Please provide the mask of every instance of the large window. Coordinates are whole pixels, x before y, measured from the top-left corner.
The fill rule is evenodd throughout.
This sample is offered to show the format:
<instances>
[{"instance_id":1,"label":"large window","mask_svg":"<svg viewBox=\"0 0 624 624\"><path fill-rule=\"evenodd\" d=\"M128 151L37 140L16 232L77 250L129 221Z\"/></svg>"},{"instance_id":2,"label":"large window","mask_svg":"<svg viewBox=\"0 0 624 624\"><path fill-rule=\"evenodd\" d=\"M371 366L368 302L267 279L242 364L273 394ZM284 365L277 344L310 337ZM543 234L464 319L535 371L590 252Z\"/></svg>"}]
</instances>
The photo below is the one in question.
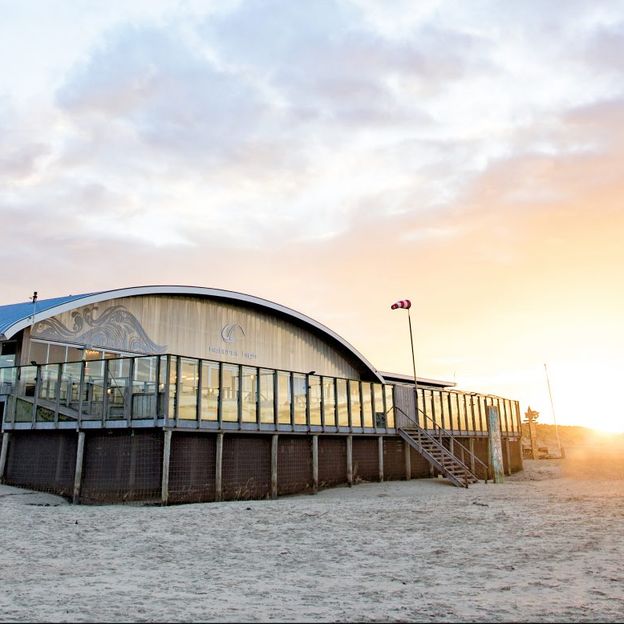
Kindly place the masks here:
<instances>
[{"instance_id":1,"label":"large window","mask_svg":"<svg viewBox=\"0 0 624 624\"><path fill-rule=\"evenodd\" d=\"M336 391L337 395L336 400L338 421L338 425L346 428L349 424L347 389L347 381L344 379L336 379Z\"/></svg>"},{"instance_id":2,"label":"large window","mask_svg":"<svg viewBox=\"0 0 624 624\"><path fill-rule=\"evenodd\" d=\"M321 425L321 378L311 374L308 379L309 385L309 400L310 422L311 425Z\"/></svg>"},{"instance_id":3,"label":"large window","mask_svg":"<svg viewBox=\"0 0 624 624\"><path fill-rule=\"evenodd\" d=\"M373 421L372 396L371 389L371 384L367 382L361 382L362 409L363 426L370 428L374 426Z\"/></svg>"},{"instance_id":4,"label":"large window","mask_svg":"<svg viewBox=\"0 0 624 624\"><path fill-rule=\"evenodd\" d=\"M290 373L280 371L278 374L278 420L279 424L291 424L291 394Z\"/></svg>"},{"instance_id":5,"label":"large window","mask_svg":"<svg viewBox=\"0 0 624 624\"><path fill-rule=\"evenodd\" d=\"M250 367L242 367L242 422L257 422L257 369Z\"/></svg>"},{"instance_id":6,"label":"large window","mask_svg":"<svg viewBox=\"0 0 624 624\"><path fill-rule=\"evenodd\" d=\"M336 426L336 407L335 386L335 382L334 378L327 377L323 377L323 404L324 424L327 426Z\"/></svg>"},{"instance_id":7,"label":"large window","mask_svg":"<svg viewBox=\"0 0 624 624\"><path fill-rule=\"evenodd\" d=\"M157 399L156 389L157 387L156 378L158 366L158 358L154 356L148 356L134 359L134 373L132 387L132 418L137 419L154 418L156 413ZM66 364L65 368L69 366L78 366L75 362L74 364Z\"/></svg>"},{"instance_id":8,"label":"large window","mask_svg":"<svg viewBox=\"0 0 624 624\"><path fill-rule=\"evenodd\" d=\"M202 367L201 390L201 410L200 419L207 420L216 421L218 417L219 383L219 363L208 361L202 361Z\"/></svg>"},{"instance_id":9,"label":"large window","mask_svg":"<svg viewBox=\"0 0 624 624\"><path fill-rule=\"evenodd\" d=\"M306 375L295 373L292 376L294 404L294 423L300 425L305 425L307 420L306 415Z\"/></svg>"},{"instance_id":10,"label":"large window","mask_svg":"<svg viewBox=\"0 0 624 624\"><path fill-rule=\"evenodd\" d=\"M353 427L362 427L361 410L360 387L360 381L350 380L348 381L349 387L351 417L351 423Z\"/></svg>"},{"instance_id":11,"label":"large window","mask_svg":"<svg viewBox=\"0 0 624 624\"><path fill-rule=\"evenodd\" d=\"M221 396L222 406L222 420L225 422L236 422L238 419L239 393L239 367L234 365L223 364L222 374L223 380Z\"/></svg>"},{"instance_id":12,"label":"large window","mask_svg":"<svg viewBox=\"0 0 624 624\"><path fill-rule=\"evenodd\" d=\"M394 410L393 391L393 386L389 385L384 385L385 402L385 406L387 427L394 428L395 424Z\"/></svg>"},{"instance_id":13,"label":"large window","mask_svg":"<svg viewBox=\"0 0 624 624\"><path fill-rule=\"evenodd\" d=\"M384 410L384 405L383 386L380 384L373 384L373 392L374 414L374 427L386 427L386 420Z\"/></svg>"},{"instance_id":14,"label":"large window","mask_svg":"<svg viewBox=\"0 0 624 624\"><path fill-rule=\"evenodd\" d=\"M178 401L178 418L192 420L197 419L197 402L199 377L198 364L198 360L189 358L180 358L180 384L179 382L180 393Z\"/></svg>"},{"instance_id":15,"label":"large window","mask_svg":"<svg viewBox=\"0 0 624 624\"><path fill-rule=\"evenodd\" d=\"M260 423L271 424L275 422L275 415L274 410L275 406L274 397L274 371L269 369L260 369L260 392L259 399Z\"/></svg>"}]
</instances>

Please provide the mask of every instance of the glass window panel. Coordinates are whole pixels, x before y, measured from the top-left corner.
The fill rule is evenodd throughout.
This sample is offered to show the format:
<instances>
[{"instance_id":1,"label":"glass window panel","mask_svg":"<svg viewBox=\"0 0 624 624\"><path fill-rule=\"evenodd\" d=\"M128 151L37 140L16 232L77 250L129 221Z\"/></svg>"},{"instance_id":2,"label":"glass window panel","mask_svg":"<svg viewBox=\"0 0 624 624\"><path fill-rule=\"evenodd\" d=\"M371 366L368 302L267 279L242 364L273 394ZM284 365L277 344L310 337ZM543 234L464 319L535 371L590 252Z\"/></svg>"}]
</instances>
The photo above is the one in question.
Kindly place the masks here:
<instances>
[{"instance_id":1,"label":"glass window panel","mask_svg":"<svg viewBox=\"0 0 624 624\"><path fill-rule=\"evenodd\" d=\"M310 425L321 425L321 378L311 374L308 379L309 385L309 398L310 420Z\"/></svg>"},{"instance_id":2,"label":"glass window panel","mask_svg":"<svg viewBox=\"0 0 624 624\"><path fill-rule=\"evenodd\" d=\"M167 401L166 392L167 387L166 383L168 372L167 366L168 360L168 356L164 355L159 357L159 364L157 373L158 377L158 396L157 401L158 417L164 417L165 401Z\"/></svg>"},{"instance_id":3,"label":"glass window panel","mask_svg":"<svg viewBox=\"0 0 624 624\"><path fill-rule=\"evenodd\" d=\"M480 415L481 425L481 430L487 433L488 428L486 408L486 404L485 397L479 396L477 400L478 402Z\"/></svg>"},{"instance_id":4,"label":"glass window panel","mask_svg":"<svg viewBox=\"0 0 624 624\"><path fill-rule=\"evenodd\" d=\"M479 400L480 408L482 417L483 425L483 430L488 432L489 425L488 427L487 408L487 401L485 397L480 397Z\"/></svg>"},{"instance_id":5,"label":"glass window panel","mask_svg":"<svg viewBox=\"0 0 624 624\"><path fill-rule=\"evenodd\" d=\"M334 378L323 377L323 402L324 422L326 426L336 426L336 412L335 389Z\"/></svg>"},{"instance_id":6,"label":"glass window panel","mask_svg":"<svg viewBox=\"0 0 624 624\"><path fill-rule=\"evenodd\" d=\"M275 406L274 399L274 371L267 369L260 369L260 395L259 399L260 417L260 423L272 424L274 421L275 416L274 411Z\"/></svg>"},{"instance_id":7,"label":"glass window panel","mask_svg":"<svg viewBox=\"0 0 624 624\"><path fill-rule=\"evenodd\" d=\"M504 430L509 433L512 429L511 428L511 424L510 413L508 407L508 401L504 400L500 400L499 402L501 410L504 412Z\"/></svg>"},{"instance_id":8,"label":"glass window panel","mask_svg":"<svg viewBox=\"0 0 624 624\"><path fill-rule=\"evenodd\" d=\"M222 420L228 422L234 422L238 421L239 389L239 367L234 365L223 364L223 381L221 390L222 406Z\"/></svg>"},{"instance_id":9,"label":"glass window panel","mask_svg":"<svg viewBox=\"0 0 624 624\"><path fill-rule=\"evenodd\" d=\"M423 423L424 419L423 413L427 413L427 406L425 400L425 392L423 388L418 388L417 391L418 401L417 408L418 406L417 416L417 420L421 423Z\"/></svg>"},{"instance_id":10,"label":"glass window panel","mask_svg":"<svg viewBox=\"0 0 624 624\"><path fill-rule=\"evenodd\" d=\"M374 427L373 418L373 412L371 384L368 382L362 382L361 385L362 407L363 425L365 427Z\"/></svg>"},{"instance_id":11,"label":"glass window panel","mask_svg":"<svg viewBox=\"0 0 624 624\"><path fill-rule=\"evenodd\" d=\"M424 413L429 417L427 419L422 413L420 416L420 422L422 426L427 427L431 427L431 414L432 394L430 390L423 389L422 394L422 404L421 408Z\"/></svg>"},{"instance_id":12,"label":"glass window panel","mask_svg":"<svg viewBox=\"0 0 624 624\"><path fill-rule=\"evenodd\" d=\"M45 401L55 401L57 394L57 385L59 374L59 364L48 364L39 368L39 398Z\"/></svg>"},{"instance_id":13,"label":"glass window panel","mask_svg":"<svg viewBox=\"0 0 624 624\"><path fill-rule=\"evenodd\" d=\"M176 416L175 411L175 406L177 389L176 385L177 375L177 356L171 356L168 364L169 386L169 408L168 417L173 418Z\"/></svg>"},{"instance_id":14,"label":"glass window panel","mask_svg":"<svg viewBox=\"0 0 624 624\"><path fill-rule=\"evenodd\" d=\"M108 411L107 417L110 419L121 419L126 416L125 407L128 386L130 382L129 377L130 361L127 359L117 359L108 361L107 395Z\"/></svg>"},{"instance_id":15,"label":"glass window panel","mask_svg":"<svg viewBox=\"0 0 624 624\"><path fill-rule=\"evenodd\" d=\"M17 341L7 341L0 344L0 367L11 367L15 366L16 359L17 345Z\"/></svg>"},{"instance_id":16,"label":"glass window panel","mask_svg":"<svg viewBox=\"0 0 624 624\"><path fill-rule=\"evenodd\" d=\"M455 431L459 429L459 418L457 402L455 393L449 393L448 396L449 413L450 417L449 421L451 430Z\"/></svg>"},{"instance_id":17,"label":"glass window panel","mask_svg":"<svg viewBox=\"0 0 624 624\"><path fill-rule=\"evenodd\" d=\"M219 379L219 366L218 362L202 361L202 368L201 413L200 418L203 420L217 421L218 417Z\"/></svg>"},{"instance_id":18,"label":"glass window panel","mask_svg":"<svg viewBox=\"0 0 624 624\"><path fill-rule=\"evenodd\" d=\"M101 360L103 359L103 355L102 351L91 349L85 349L84 354L84 359L87 360Z\"/></svg>"},{"instance_id":19,"label":"glass window panel","mask_svg":"<svg viewBox=\"0 0 624 624\"><path fill-rule=\"evenodd\" d=\"M394 428L395 424L394 415L393 388L393 386L389 385L384 385L385 401L385 406L387 427Z\"/></svg>"},{"instance_id":20,"label":"glass window panel","mask_svg":"<svg viewBox=\"0 0 624 624\"><path fill-rule=\"evenodd\" d=\"M29 364L33 362L37 364L47 364L48 346L49 344L35 341L31 341L30 347L29 358Z\"/></svg>"},{"instance_id":21,"label":"glass window panel","mask_svg":"<svg viewBox=\"0 0 624 624\"><path fill-rule=\"evenodd\" d=\"M68 347L67 349L66 362L75 362L79 361L83 359L84 350L72 347Z\"/></svg>"},{"instance_id":22,"label":"glass window panel","mask_svg":"<svg viewBox=\"0 0 624 624\"><path fill-rule=\"evenodd\" d=\"M61 367L61 378L59 388L60 402L65 405L77 409L80 396L80 382L82 363L77 361L77 363L65 364Z\"/></svg>"},{"instance_id":23,"label":"glass window panel","mask_svg":"<svg viewBox=\"0 0 624 624\"><path fill-rule=\"evenodd\" d=\"M291 393L290 374L281 371L277 373L278 375L278 420L279 424L291 424Z\"/></svg>"},{"instance_id":24,"label":"glass window panel","mask_svg":"<svg viewBox=\"0 0 624 624\"><path fill-rule=\"evenodd\" d=\"M337 406L338 426L348 426L349 422L348 417L347 380L343 379L336 379Z\"/></svg>"},{"instance_id":25,"label":"glass window panel","mask_svg":"<svg viewBox=\"0 0 624 624\"><path fill-rule=\"evenodd\" d=\"M197 401L199 377L198 379L199 361L193 358L180 358L180 376L178 408L178 418L189 420L193 420L197 419Z\"/></svg>"},{"instance_id":26,"label":"glass window panel","mask_svg":"<svg viewBox=\"0 0 624 624\"><path fill-rule=\"evenodd\" d=\"M35 397L35 390L37 371L37 367L33 366L24 366L19 369L19 378L18 396ZM32 419L32 402L16 399L15 414L15 420L18 422L30 422Z\"/></svg>"},{"instance_id":27,"label":"glass window panel","mask_svg":"<svg viewBox=\"0 0 624 624\"><path fill-rule=\"evenodd\" d=\"M463 399L463 395L457 393L456 398L458 410L458 427L462 432L467 430L466 422L466 418L465 407Z\"/></svg>"},{"instance_id":28,"label":"glass window panel","mask_svg":"<svg viewBox=\"0 0 624 624\"><path fill-rule=\"evenodd\" d=\"M441 427L444 427L445 423L443 406L442 393L441 391L433 391L433 405L434 419L436 424Z\"/></svg>"},{"instance_id":29,"label":"glass window panel","mask_svg":"<svg viewBox=\"0 0 624 624\"><path fill-rule=\"evenodd\" d=\"M48 354L48 363L60 363L65 362L66 356L66 347L62 345L58 345L50 344Z\"/></svg>"},{"instance_id":30,"label":"glass window panel","mask_svg":"<svg viewBox=\"0 0 624 624\"><path fill-rule=\"evenodd\" d=\"M351 411L351 422L353 427L362 427L361 410L360 387L359 381L349 380L350 405Z\"/></svg>"},{"instance_id":31,"label":"glass window panel","mask_svg":"<svg viewBox=\"0 0 624 624\"><path fill-rule=\"evenodd\" d=\"M383 404L383 386L380 384L373 384L373 393L374 415L374 427L386 427L384 407Z\"/></svg>"},{"instance_id":32,"label":"glass window panel","mask_svg":"<svg viewBox=\"0 0 624 624\"><path fill-rule=\"evenodd\" d=\"M138 419L153 418L156 414L156 404L157 390L156 375L158 358L154 357L135 358L134 363L134 377L132 385L132 417Z\"/></svg>"},{"instance_id":33,"label":"glass window panel","mask_svg":"<svg viewBox=\"0 0 624 624\"><path fill-rule=\"evenodd\" d=\"M257 369L252 367L242 367L242 422L257 422Z\"/></svg>"},{"instance_id":34,"label":"glass window panel","mask_svg":"<svg viewBox=\"0 0 624 624\"><path fill-rule=\"evenodd\" d=\"M306 375L295 373L292 377L293 385L294 407L294 420L295 424L306 425Z\"/></svg>"}]
</instances>

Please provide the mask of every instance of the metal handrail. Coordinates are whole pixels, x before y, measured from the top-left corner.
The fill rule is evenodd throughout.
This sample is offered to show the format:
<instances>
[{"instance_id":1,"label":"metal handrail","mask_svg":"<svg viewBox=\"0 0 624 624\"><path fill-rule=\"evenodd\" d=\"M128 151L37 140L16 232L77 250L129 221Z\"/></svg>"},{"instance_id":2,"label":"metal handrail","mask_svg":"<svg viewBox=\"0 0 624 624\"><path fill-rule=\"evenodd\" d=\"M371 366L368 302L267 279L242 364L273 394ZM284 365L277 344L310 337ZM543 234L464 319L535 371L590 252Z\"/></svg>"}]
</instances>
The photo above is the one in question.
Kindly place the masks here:
<instances>
[{"instance_id":1,"label":"metal handrail","mask_svg":"<svg viewBox=\"0 0 624 624\"><path fill-rule=\"evenodd\" d=\"M410 416L401 408L395 405L394 408L399 411L409 420L416 425L419 437L422 431L435 443L438 448L442 449L444 453L450 456L454 459L471 474L474 474L470 468L458 457L448 449L424 428L414 419ZM437 429L448 437L453 439L453 443L460 446L475 460L485 469L485 483L487 484L489 477L489 467L460 442L456 440L452 433L438 425L425 413L418 409L423 415L434 424L434 430ZM419 443L422 448L422 444L419 438Z\"/></svg>"},{"instance_id":2,"label":"metal handrail","mask_svg":"<svg viewBox=\"0 0 624 624\"><path fill-rule=\"evenodd\" d=\"M489 466L481 460L471 451L463 444L458 440L455 437L452 433L441 426L437 423L425 412L419 408L417 408L419 413L421 413L425 418L433 423L434 430L437 429L444 433L447 436L453 439L453 443L458 445L480 464L485 470L485 474L488 475L489 473ZM407 418L412 420L408 415ZM487 477L486 480L487 483Z\"/></svg>"}]
</instances>

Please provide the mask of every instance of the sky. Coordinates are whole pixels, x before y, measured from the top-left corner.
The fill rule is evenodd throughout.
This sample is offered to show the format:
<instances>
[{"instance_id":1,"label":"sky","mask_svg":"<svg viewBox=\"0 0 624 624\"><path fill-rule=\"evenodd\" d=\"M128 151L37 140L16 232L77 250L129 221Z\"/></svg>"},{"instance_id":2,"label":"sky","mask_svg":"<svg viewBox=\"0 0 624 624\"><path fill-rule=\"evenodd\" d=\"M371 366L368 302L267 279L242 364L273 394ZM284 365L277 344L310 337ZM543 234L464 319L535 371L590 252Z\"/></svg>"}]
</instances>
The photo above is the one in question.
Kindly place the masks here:
<instances>
[{"instance_id":1,"label":"sky","mask_svg":"<svg viewBox=\"0 0 624 624\"><path fill-rule=\"evenodd\" d=\"M397 299L410 299L417 375L455 382L459 388L513 398L540 412L540 422L587 426L624 432L624 406L618 399L624 376L624 2L515 0L505 2L412 0L138 0L110 1L0 0L0 305L24 301L36 290L41 298L146 284L177 284L224 288L267 298L305 313L339 333L381 370L411 374L412 364L406 312L389 310Z\"/></svg>"}]
</instances>

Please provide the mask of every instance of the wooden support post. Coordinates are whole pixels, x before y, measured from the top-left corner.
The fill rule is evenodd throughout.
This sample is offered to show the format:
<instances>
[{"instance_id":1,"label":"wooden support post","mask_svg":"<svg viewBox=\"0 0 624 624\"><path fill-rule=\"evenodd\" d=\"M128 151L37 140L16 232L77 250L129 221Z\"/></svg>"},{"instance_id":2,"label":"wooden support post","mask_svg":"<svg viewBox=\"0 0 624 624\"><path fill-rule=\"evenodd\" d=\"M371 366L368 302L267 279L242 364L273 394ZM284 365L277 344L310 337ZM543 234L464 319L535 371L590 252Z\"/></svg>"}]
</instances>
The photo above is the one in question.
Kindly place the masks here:
<instances>
[{"instance_id":1,"label":"wooden support post","mask_svg":"<svg viewBox=\"0 0 624 624\"><path fill-rule=\"evenodd\" d=\"M350 488L353 484L353 472L352 449L352 435L348 435L346 439L347 449L347 483Z\"/></svg>"},{"instance_id":2,"label":"wooden support post","mask_svg":"<svg viewBox=\"0 0 624 624\"><path fill-rule=\"evenodd\" d=\"M379 479L380 483L384 481L384 440L383 436L378 436L378 461Z\"/></svg>"},{"instance_id":3,"label":"wooden support post","mask_svg":"<svg viewBox=\"0 0 624 624\"><path fill-rule=\"evenodd\" d=\"M78 440L76 456L75 475L74 481L73 496L72 502L75 504L79 504L82 476L85 436L85 432L81 431L78 434Z\"/></svg>"},{"instance_id":4,"label":"wooden support post","mask_svg":"<svg viewBox=\"0 0 624 624\"><path fill-rule=\"evenodd\" d=\"M315 434L312 438L312 470L313 492L316 493L318 492L319 482L319 451L318 453L319 436Z\"/></svg>"},{"instance_id":5,"label":"wooden support post","mask_svg":"<svg viewBox=\"0 0 624 624\"><path fill-rule=\"evenodd\" d=\"M170 430L164 430L164 441L162 465L161 496L161 502L164 506L168 504L169 492L169 477L172 431Z\"/></svg>"},{"instance_id":6,"label":"wooden support post","mask_svg":"<svg viewBox=\"0 0 624 624\"><path fill-rule=\"evenodd\" d=\"M502 450L502 444L499 413L497 406L487 406L489 454L489 461L492 474L493 483L504 483L504 470Z\"/></svg>"},{"instance_id":7,"label":"wooden support post","mask_svg":"<svg viewBox=\"0 0 624 624\"><path fill-rule=\"evenodd\" d=\"M506 473L508 476L512 474L511 467L511 459L510 446L509 437L505 437L505 448L507 463L507 469Z\"/></svg>"},{"instance_id":8,"label":"wooden support post","mask_svg":"<svg viewBox=\"0 0 624 624\"><path fill-rule=\"evenodd\" d=\"M404 440L404 447L405 469L405 479L410 481L411 477L411 448L409 444Z\"/></svg>"},{"instance_id":9,"label":"wooden support post","mask_svg":"<svg viewBox=\"0 0 624 624\"><path fill-rule=\"evenodd\" d=\"M4 432L2 438L2 445L0 453L0 483L3 483L5 480L5 474L7 462L8 454L8 449L10 438L10 432Z\"/></svg>"},{"instance_id":10,"label":"wooden support post","mask_svg":"<svg viewBox=\"0 0 624 624\"><path fill-rule=\"evenodd\" d=\"M473 474L475 473L475 466L474 445L474 438L470 436L469 440L470 462L470 469Z\"/></svg>"},{"instance_id":11,"label":"wooden support post","mask_svg":"<svg viewBox=\"0 0 624 624\"><path fill-rule=\"evenodd\" d=\"M279 435L277 434L272 435L271 454L271 498L275 500L278 496L278 451Z\"/></svg>"},{"instance_id":12,"label":"wooden support post","mask_svg":"<svg viewBox=\"0 0 624 624\"><path fill-rule=\"evenodd\" d=\"M224 433L218 433L216 443L216 457L215 480L215 501L222 501L223 497L222 478L222 469L223 447L223 441Z\"/></svg>"}]
</instances>

